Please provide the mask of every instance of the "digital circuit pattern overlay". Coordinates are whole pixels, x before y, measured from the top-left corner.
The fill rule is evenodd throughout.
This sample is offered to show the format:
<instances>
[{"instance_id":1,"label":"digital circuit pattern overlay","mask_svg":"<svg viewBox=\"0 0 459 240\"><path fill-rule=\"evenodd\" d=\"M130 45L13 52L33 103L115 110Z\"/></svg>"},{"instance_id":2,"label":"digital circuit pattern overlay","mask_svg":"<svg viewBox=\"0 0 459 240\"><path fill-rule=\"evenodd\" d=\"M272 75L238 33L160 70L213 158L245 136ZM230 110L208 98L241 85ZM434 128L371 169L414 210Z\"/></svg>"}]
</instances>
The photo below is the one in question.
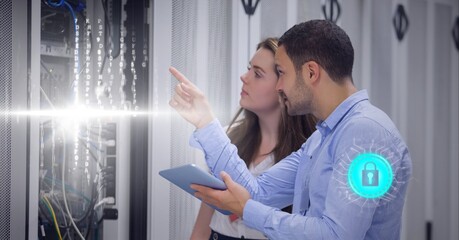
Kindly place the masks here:
<instances>
[{"instance_id":1,"label":"digital circuit pattern overlay","mask_svg":"<svg viewBox=\"0 0 459 240\"><path fill-rule=\"evenodd\" d=\"M340 154L335 163L335 170L332 175L332 179L336 185L335 187L339 194L345 204L358 204L361 208L370 207L375 207L389 203L398 197L401 189L408 183L410 175L410 167L405 165L402 161L405 153L398 151L400 142L394 142L394 139L388 137L378 141L373 139L355 139L346 148L338 152Z\"/></svg>"}]
</instances>

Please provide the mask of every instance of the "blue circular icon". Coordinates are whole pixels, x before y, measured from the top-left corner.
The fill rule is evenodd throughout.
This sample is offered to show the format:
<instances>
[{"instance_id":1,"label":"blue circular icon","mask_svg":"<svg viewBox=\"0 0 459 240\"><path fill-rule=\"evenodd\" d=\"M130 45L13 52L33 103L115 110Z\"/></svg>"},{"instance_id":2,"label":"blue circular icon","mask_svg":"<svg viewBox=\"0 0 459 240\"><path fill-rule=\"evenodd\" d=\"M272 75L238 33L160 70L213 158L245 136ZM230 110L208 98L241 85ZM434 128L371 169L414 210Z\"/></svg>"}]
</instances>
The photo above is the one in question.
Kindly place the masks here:
<instances>
[{"instance_id":1,"label":"blue circular icon","mask_svg":"<svg viewBox=\"0 0 459 240\"><path fill-rule=\"evenodd\" d=\"M384 195L391 187L393 179L393 174L391 166L387 160L380 155L373 153L364 153L357 156L351 163L348 172L348 181L351 188L356 194L362 197L370 199L378 198Z\"/></svg>"}]
</instances>

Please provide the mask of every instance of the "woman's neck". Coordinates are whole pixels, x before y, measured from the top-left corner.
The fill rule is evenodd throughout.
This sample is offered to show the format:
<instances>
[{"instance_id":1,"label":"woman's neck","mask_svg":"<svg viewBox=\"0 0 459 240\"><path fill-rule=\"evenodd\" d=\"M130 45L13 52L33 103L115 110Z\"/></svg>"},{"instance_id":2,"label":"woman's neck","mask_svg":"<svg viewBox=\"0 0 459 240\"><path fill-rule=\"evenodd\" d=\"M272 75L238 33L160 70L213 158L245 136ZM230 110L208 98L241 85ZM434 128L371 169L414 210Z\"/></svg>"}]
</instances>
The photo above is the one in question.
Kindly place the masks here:
<instances>
[{"instance_id":1,"label":"woman's neck","mask_svg":"<svg viewBox=\"0 0 459 240\"><path fill-rule=\"evenodd\" d=\"M260 128L261 140L259 149L258 156L264 155L272 151L276 145L278 140L278 131L281 114L281 108L278 108L273 111L267 112L261 114L259 113L257 114Z\"/></svg>"}]
</instances>

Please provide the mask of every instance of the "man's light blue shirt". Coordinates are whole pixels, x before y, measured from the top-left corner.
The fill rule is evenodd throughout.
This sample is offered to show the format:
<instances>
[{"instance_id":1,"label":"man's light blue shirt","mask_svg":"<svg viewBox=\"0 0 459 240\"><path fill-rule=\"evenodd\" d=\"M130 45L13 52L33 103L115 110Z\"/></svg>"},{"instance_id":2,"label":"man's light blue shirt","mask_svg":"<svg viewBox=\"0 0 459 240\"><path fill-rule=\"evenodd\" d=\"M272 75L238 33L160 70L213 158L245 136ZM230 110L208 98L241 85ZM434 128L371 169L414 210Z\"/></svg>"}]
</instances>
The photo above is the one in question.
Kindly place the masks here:
<instances>
[{"instance_id":1,"label":"man's light blue shirt","mask_svg":"<svg viewBox=\"0 0 459 240\"><path fill-rule=\"evenodd\" d=\"M297 150L257 178L253 177L248 170L244 161L239 158L236 147L231 143L217 119L203 128L196 130L190 140L191 145L202 149L205 153L207 163L213 174L218 177L221 171L226 171L233 179L248 190L252 198L246 203L243 213L243 220L246 225L262 232L270 239L385 239L400 239L401 218L406 191L411 172L411 161L407 147L394 124L387 115L369 102L367 92L363 90L353 94L344 101L323 121L319 121L312 136ZM384 196L376 199L366 199L355 194L347 182L347 171L352 160L361 153L377 153L385 157L391 165L394 176L392 186ZM292 214L280 211L280 208L293 204Z\"/></svg>"}]
</instances>

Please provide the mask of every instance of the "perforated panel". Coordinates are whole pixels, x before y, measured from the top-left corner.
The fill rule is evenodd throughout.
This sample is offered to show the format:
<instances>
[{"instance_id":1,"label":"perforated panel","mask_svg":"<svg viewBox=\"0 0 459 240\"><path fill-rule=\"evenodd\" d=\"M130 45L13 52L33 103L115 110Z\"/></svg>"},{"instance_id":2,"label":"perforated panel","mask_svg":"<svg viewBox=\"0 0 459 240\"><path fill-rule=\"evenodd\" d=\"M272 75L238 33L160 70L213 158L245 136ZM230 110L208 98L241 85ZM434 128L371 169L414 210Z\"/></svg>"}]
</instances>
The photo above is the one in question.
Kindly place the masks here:
<instances>
[{"instance_id":1,"label":"perforated panel","mask_svg":"<svg viewBox=\"0 0 459 240\"><path fill-rule=\"evenodd\" d=\"M172 65L186 75L190 80L196 80L196 56L197 12L197 1L172 0L172 54L171 59ZM194 220L194 199L189 195L183 191L175 187L171 187L170 196L170 218L169 222L170 230L169 239L188 239L191 232ZM185 121L176 115L172 115L171 120L171 167L183 165L194 161L192 150L186 143L191 132L191 124L186 124ZM172 95L176 84L171 84L171 93Z\"/></svg>"},{"instance_id":2,"label":"perforated panel","mask_svg":"<svg viewBox=\"0 0 459 240\"><path fill-rule=\"evenodd\" d=\"M10 239L10 233L11 195L11 120L7 115L3 114L0 117L0 202L0 239ZM0 67L0 112L10 111L11 107L12 77L12 1L1 1L0 4Z\"/></svg>"},{"instance_id":3,"label":"perforated panel","mask_svg":"<svg viewBox=\"0 0 459 240\"><path fill-rule=\"evenodd\" d=\"M322 19L321 6L321 1L313 0L298 0L297 3L297 22L303 22L307 20L316 19Z\"/></svg>"},{"instance_id":4,"label":"perforated panel","mask_svg":"<svg viewBox=\"0 0 459 240\"><path fill-rule=\"evenodd\" d=\"M371 74L371 85L370 98L373 104L380 108L391 117L391 109L393 96L391 79L392 65L392 50L391 52L392 47L391 42L393 35L392 23L388 17L393 15L392 8L392 3L389 1L374 1L372 5L372 15L374 20L372 22L372 28L371 45L375 47L372 48L372 57L371 61L372 65ZM388 19L387 21L383 21L383 19Z\"/></svg>"},{"instance_id":5,"label":"perforated panel","mask_svg":"<svg viewBox=\"0 0 459 240\"><path fill-rule=\"evenodd\" d=\"M410 220L403 223L410 239L421 239L425 238L425 232L418 230L425 228L425 212L418 209L424 209L426 205L426 199L418 196L425 196L426 177L426 151L425 140L427 137L426 131L418 131L427 127L426 115L427 97L426 99L427 85L427 78L425 69L427 69L427 42L425 36L427 36L427 17L427 3L415 0L410 0L408 6L410 10L410 32L406 39L408 42L408 76L407 103L409 107L407 110L407 120L410 125L407 129L406 139L412 160L417 163L413 170L412 177L417 181L410 181L404 210L407 216L410 216Z\"/></svg>"},{"instance_id":6,"label":"perforated panel","mask_svg":"<svg viewBox=\"0 0 459 240\"><path fill-rule=\"evenodd\" d=\"M453 52L450 36L450 25L452 17L452 9L448 6L439 3L435 4L434 51L434 86L433 84L434 98L433 102L435 121L434 119L433 144L433 177L434 204L433 209L433 234L432 239L453 239L450 235L450 227L451 211L448 206L451 206L451 184L449 174L452 160L450 149L458 146L452 146L450 141L452 132L450 128L451 102L451 55Z\"/></svg>"},{"instance_id":7,"label":"perforated panel","mask_svg":"<svg viewBox=\"0 0 459 240\"><path fill-rule=\"evenodd\" d=\"M231 79L231 24L231 1L214 1L210 0L208 9L209 17L209 24L208 28L209 36L208 67L208 76L207 87L209 100L218 118L222 123L224 125L228 124L231 117L230 115L233 109L230 109L231 101L231 81L241 81L238 79Z\"/></svg>"},{"instance_id":8,"label":"perforated panel","mask_svg":"<svg viewBox=\"0 0 459 240\"><path fill-rule=\"evenodd\" d=\"M264 0L260 2L261 9L256 10L261 11L260 31L261 37L260 41L266 38L271 37L280 37L287 29L292 26L287 26L286 22L287 18L283 17L287 11L287 1L269 0ZM255 48L255 46L248 46L252 48ZM272 17L274 16L280 16L278 17Z\"/></svg>"},{"instance_id":9,"label":"perforated panel","mask_svg":"<svg viewBox=\"0 0 459 240\"><path fill-rule=\"evenodd\" d=\"M183 73L192 81L196 83L206 94L217 116L224 125L228 122L232 111L231 107L231 81L239 81L239 79L231 79L231 11L232 1L216 1L210 0L206 2L182 0L172 0L172 9L171 64ZM183 191L171 185L170 194L170 200L169 239L189 239L197 213L198 201ZM204 160L196 158L196 150L187 146L188 139L194 128L191 124L186 123L182 118L174 113L171 117L171 167L178 166ZM177 82L173 82L169 91L172 96ZM197 73L207 75L207 79L198 79ZM197 71L198 67L203 71ZM202 59L198 63L197 59Z\"/></svg>"}]
</instances>

